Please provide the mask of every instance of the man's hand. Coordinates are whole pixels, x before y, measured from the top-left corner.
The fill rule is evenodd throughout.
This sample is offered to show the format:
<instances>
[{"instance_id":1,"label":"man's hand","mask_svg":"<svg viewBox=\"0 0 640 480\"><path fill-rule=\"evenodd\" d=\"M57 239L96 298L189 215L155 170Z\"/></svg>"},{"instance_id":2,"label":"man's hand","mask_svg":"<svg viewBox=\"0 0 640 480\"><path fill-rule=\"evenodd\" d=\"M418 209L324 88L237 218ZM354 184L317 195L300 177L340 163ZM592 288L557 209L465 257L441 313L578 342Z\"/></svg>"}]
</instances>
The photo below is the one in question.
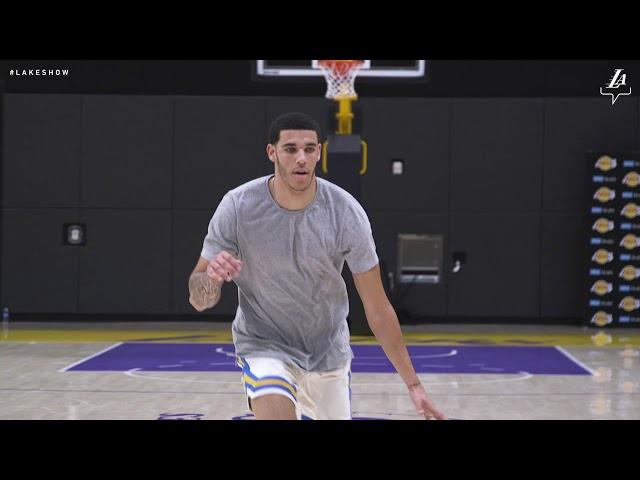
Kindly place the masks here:
<instances>
[{"instance_id":1,"label":"man's hand","mask_svg":"<svg viewBox=\"0 0 640 480\"><path fill-rule=\"evenodd\" d=\"M196 272L191 275L189 279L189 302L199 313L214 306L218 302L220 298L222 282L216 281L208 277L205 272Z\"/></svg>"},{"instance_id":2,"label":"man's hand","mask_svg":"<svg viewBox=\"0 0 640 480\"><path fill-rule=\"evenodd\" d=\"M408 388L411 399L415 406L419 414L424 415L425 419L431 419L446 420L446 416L441 412L429 398L421 384L417 383L409 386Z\"/></svg>"},{"instance_id":3,"label":"man's hand","mask_svg":"<svg viewBox=\"0 0 640 480\"><path fill-rule=\"evenodd\" d=\"M224 281L229 282L238 277L242 269L242 261L236 258L231 254L225 251L222 251L212 259L207 267L206 272L207 276L215 281L222 282Z\"/></svg>"},{"instance_id":4,"label":"man's hand","mask_svg":"<svg viewBox=\"0 0 640 480\"><path fill-rule=\"evenodd\" d=\"M203 311L216 305L220 298L222 284L226 281L228 282L238 277L242 268L242 262L228 252L222 251L207 264L206 260L201 257L199 264L189 278L189 302L199 312Z\"/></svg>"}]
</instances>

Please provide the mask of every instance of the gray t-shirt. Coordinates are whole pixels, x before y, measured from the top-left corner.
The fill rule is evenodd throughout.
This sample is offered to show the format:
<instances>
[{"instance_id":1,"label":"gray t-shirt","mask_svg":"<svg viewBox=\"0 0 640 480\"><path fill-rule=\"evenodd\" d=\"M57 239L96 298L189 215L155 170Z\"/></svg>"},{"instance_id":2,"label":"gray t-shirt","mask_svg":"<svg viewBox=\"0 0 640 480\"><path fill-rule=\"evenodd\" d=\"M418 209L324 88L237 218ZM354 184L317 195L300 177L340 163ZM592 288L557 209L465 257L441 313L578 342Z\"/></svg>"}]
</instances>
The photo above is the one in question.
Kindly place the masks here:
<instances>
[{"instance_id":1,"label":"gray t-shirt","mask_svg":"<svg viewBox=\"0 0 640 480\"><path fill-rule=\"evenodd\" d=\"M280 207L273 198L268 187L269 175L250 181L228 192L223 198L210 221L201 256L209 261L223 249L243 260L243 268L237 280L239 304L232 327L233 339L237 354L245 357L266 356L290 362L308 371L325 371L343 367L353 356L349 341L349 332L346 320L349 308L346 286L341 275L345 259L353 273L364 273L379 264L370 224L364 210L354 197L341 188L321 178L317 178L317 191L314 199L304 210L292 211Z\"/></svg>"}]
</instances>

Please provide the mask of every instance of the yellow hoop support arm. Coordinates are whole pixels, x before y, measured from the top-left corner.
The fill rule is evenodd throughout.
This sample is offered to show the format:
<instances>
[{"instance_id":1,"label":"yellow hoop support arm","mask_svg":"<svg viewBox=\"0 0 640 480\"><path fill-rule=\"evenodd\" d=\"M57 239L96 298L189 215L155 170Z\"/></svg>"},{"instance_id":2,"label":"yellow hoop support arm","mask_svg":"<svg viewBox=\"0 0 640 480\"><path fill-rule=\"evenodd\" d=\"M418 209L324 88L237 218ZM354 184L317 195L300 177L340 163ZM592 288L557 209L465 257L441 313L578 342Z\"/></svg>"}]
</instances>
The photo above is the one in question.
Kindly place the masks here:
<instances>
[{"instance_id":1,"label":"yellow hoop support arm","mask_svg":"<svg viewBox=\"0 0 640 480\"><path fill-rule=\"evenodd\" d=\"M336 98L336 100L339 104L339 110L336 116L338 123L338 129L336 133L339 135L348 135L352 134L352 121L354 117L351 108L351 102L357 99L357 95L356 97L346 97Z\"/></svg>"},{"instance_id":2,"label":"yellow hoop support arm","mask_svg":"<svg viewBox=\"0 0 640 480\"><path fill-rule=\"evenodd\" d=\"M325 141L322 147L322 170L326 175L328 172L327 163L327 159L328 141Z\"/></svg>"},{"instance_id":3,"label":"yellow hoop support arm","mask_svg":"<svg viewBox=\"0 0 640 480\"><path fill-rule=\"evenodd\" d=\"M360 175L364 175L366 173L368 166L368 150L367 143L363 140L361 140L362 152L362 167L359 173Z\"/></svg>"}]
</instances>

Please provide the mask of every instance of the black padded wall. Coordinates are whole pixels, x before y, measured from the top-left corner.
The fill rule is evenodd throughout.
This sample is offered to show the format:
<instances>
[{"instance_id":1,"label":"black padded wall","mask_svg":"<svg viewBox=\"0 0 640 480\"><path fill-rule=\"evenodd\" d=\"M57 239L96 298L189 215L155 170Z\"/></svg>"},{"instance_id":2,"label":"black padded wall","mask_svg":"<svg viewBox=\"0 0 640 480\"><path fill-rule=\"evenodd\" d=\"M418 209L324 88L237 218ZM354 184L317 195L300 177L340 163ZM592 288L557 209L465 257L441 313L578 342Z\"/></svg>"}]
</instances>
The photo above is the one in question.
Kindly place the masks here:
<instances>
[{"instance_id":1,"label":"black padded wall","mask_svg":"<svg viewBox=\"0 0 640 480\"><path fill-rule=\"evenodd\" d=\"M452 316L475 317L527 317L536 318L539 314L539 288L540 264L539 241L540 222L538 214L504 213L452 213L449 247L451 251L467 251L467 262L460 272L450 278L448 290L448 314Z\"/></svg>"},{"instance_id":2,"label":"black padded wall","mask_svg":"<svg viewBox=\"0 0 640 480\"><path fill-rule=\"evenodd\" d=\"M171 201L173 125L172 98L151 96L86 96L84 100L82 142L82 206L90 208L171 208Z\"/></svg>"},{"instance_id":3,"label":"black padded wall","mask_svg":"<svg viewBox=\"0 0 640 480\"><path fill-rule=\"evenodd\" d=\"M363 99L362 104L363 137L368 145L369 157L367 174L362 179L362 203L369 211L446 211L449 205L449 161L451 144L450 135L450 101L446 99ZM403 160L404 166L404 175L391 175L392 160Z\"/></svg>"},{"instance_id":4,"label":"black padded wall","mask_svg":"<svg viewBox=\"0 0 640 480\"><path fill-rule=\"evenodd\" d=\"M2 235L2 304L17 312L52 313L77 312L78 250L62 246L63 224L77 220L81 150L81 125L82 97L77 95L16 95L3 96Z\"/></svg>"},{"instance_id":5,"label":"black padded wall","mask_svg":"<svg viewBox=\"0 0 640 480\"><path fill-rule=\"evenodd\" d=\"M79 197L79 182L81 151L82 97L77 95L16 95L4 95L3 148L3 207L30 207L61 208L77 206Z\"/></svg>"},{"instance_id":6,"label":"black padded wall","mask_svg":"<svg viewBox=\"0 0 640 480\"><path fill-rule=\"evenodd\" d=\"M451 187L452 191L451 210L456 211L473 211L477 212L498 211L538 211L540 204L542 169L543 121L543 102L538 99L454 99L452 110L452 166Z\"/></svg>"},{"instance_id":7,"label":"black padded wall","mask_svg":"<svg viewBox=\"0 0 640 480\"><path fill-rule=\"evenodd\" d=\"M318 120L325 135L334 128L324 97L237 97L5 94L3 110L3 174L2 302L16 312L198 314L187 303L187 279L199 256L209 219L226 191L274 170L265 153L268 126L272 119L286 111L304 111ZM592 150L634 151L638 146L640 105L636 97L621 97L613 107L607 98L378 98L360 98L357 110L362 136L369 144L369 170L362 183L363 203L371 218L378 251L390 271L396 273L397 233L443 234L444 238L444 273L441 284L414 285L401 300L414 315L435 318L579 318L582 277L582 234L585 152ZM62 246L62 224L81 221L87 224L87 245L80 247ZM238 301L233 285L225 285L221 302L212 314L233 315ZM459 273L452 273L452 253L465 251L468 260ZM404 160L404 175L392 176L391 161ZM39 295L31 293L32 279L38 279ZM42 263L48 262L47 275L43 276Z\"/></svg>"},{"instance_id":8,"label":"black padded wall","mask_svg":"<svg viewBox=\"0 0 640 480\"><path fill-rule=\"evenodd\" d=\"M577 318L582 315L584 302L583 298L584 288L580 281L584 272L584 261L586 253L584 251L584 216L579 213L546 213L541 216L542 225L540 282L541 296L541 316L548 318Z\"/></svg>"},{"instance_id":9,"label":"black padded wall","mask_svg":"<svg viewBox=\"0 0 640 480\"><path fill-rule=\"evenodd\" d=\"M390 264L389 269L396 273L397 233L440 234L444 237L443 269L441 283L412 285L408 294L400 294L402 306L418 316L440 317L539 316L540 238L539 208L541 200L543 125L543 102L538 99L442 99L411 101L404 99L367 99L363 104L365 139L371 147L371 169L363 181L363 203L376 221L376 228L382 232L378 239L379 254ZM458 273L452 273L452 252L464 252L468 261ZM508 271L518 261L528 272L516 283ZM395 159L404 160L404 174L391 175L391 162ZM425 214L438 211L437 221L424 221Z\"/></svg>"},{"instance_id":10,"label":"black padded wall","mask_svg":"<svg viewBox=\"0 0 640 480\"><path fill-rule=\"evenodd\" d=\"M62 246L62 224L74 220L76 216L75 209L39 209L23 208L3 210L2 291L2 304L17 312L50 313L74 313L77 309L78 265L78 249Z\"/></svg>"},{"instance_id":11,"label":"black padded wall","mask_svg":"<svg viewBox=\"0 0 640 480\"><path fill-rule=\"evenodd\" d=\"M171 214L170 210L102 209L86 209L81 212L81 220L87 224L87 246L80 249L78 312L83 313L165 313L170 312L170 292Z\"/></svg>"},{"instance_id":12,"label":"black padded wall","mask_svg":"<svg viewBox=\"0 0 640 480\"><path fill-rule=\"evenodd\" d=\"M182 209L205 209L212 212L227 191L253 178L265 173L265 134L266 100L258 98L175 97L175 152L174 156L175 168L174 180L175 194L174 207Z\"/></svg>"}]
</instances>

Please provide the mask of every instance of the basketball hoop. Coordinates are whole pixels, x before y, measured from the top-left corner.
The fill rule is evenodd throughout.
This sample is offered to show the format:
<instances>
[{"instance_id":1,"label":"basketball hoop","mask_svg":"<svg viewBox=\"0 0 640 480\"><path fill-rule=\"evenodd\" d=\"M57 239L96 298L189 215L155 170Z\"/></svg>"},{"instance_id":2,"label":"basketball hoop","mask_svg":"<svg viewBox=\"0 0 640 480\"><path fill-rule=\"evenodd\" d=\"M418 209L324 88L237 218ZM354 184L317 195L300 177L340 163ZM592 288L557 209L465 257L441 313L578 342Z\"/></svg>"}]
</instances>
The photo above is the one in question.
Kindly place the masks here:
<instances>
[{"instance_id":1,"label":"basketball hoop","mask_svg":"<svg viewBox=\"0 0 640 480\"><path fill-rule=\"evenodd\" d=\"M360 68L364 64L364 60L319 60L318 65L322 70L327 81L327 87L326 98L339 100L342 99L356 99L357 95L354 85L355 78Z\"/></svg>"}]
</instances>

